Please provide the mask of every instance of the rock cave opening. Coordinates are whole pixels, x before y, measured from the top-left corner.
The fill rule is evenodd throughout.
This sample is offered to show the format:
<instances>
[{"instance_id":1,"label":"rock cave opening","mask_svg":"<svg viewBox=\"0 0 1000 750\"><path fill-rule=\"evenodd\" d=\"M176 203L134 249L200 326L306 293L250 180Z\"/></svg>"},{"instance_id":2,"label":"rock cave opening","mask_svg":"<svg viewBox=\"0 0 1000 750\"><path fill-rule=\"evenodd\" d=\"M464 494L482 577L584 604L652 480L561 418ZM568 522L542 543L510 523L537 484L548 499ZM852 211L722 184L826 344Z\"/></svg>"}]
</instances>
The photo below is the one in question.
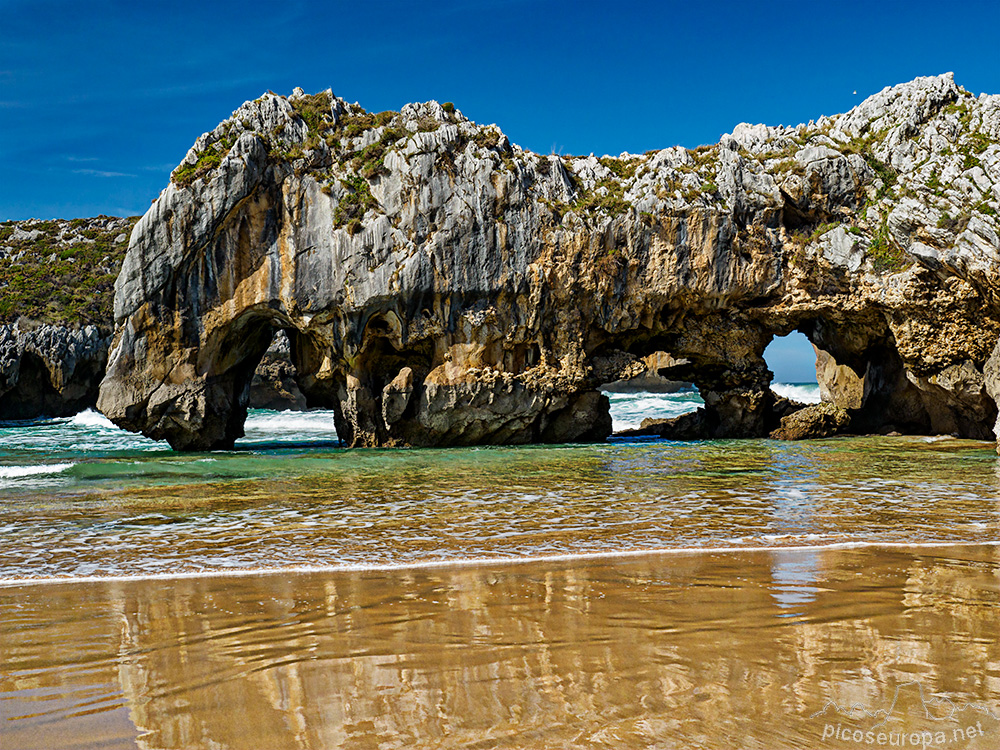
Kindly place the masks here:
<instances>
[{"instance_id":1,"label":"rock cave opening","mask_svg":"<svg viewBox=\"0 0 1000 750\"><path fill-rule=\"evenodd\" d=\"M654 429L665 422L696 411L704 404L695 383L664 374L678 363L668 352L657 350L639 356L627 372L628 376L600 384L600 390L609 400L614 433L624 433Z\"/></svg>"},{"instance_id":2,"label":"rock cave opening","mask_svg":"<svg viewBox=\"0 0 1000 750\"><path fill-rule=\"evenodd\" d=\"M417 414L420 386L433 368L434 351L432 341L424 340L413 346L403 344L400 320L394 313L374 315L364 327L357 353L351 360L345 377L337 380L337 389L332 405L337 416L337 431L344 443L349 446L377 446L412 443L413 431L420 429Z\"/></svg>"},{"instance_id":3,"label":"rock cave opening","mask_svg":"<svg viewBox=\"0 0 1000 750\"><path fill-rule=\"evenodd\" d=\"M817 351L806 335L799 331L793 331L783 336L775 336L764 350L763 357L768 369L772 372L771 389L776 396L803 403L816 403L821 401L816 367Z\"/></svg>"},{"instance_id":4,"label":"rock cave opening","mask_svg":"<svg viewBox=\"0 0 1000 750\"><path fill-rule=\"evenodd\" d=\"M271 342L255 369L250 384L249 407L255 409L266 409L278 411L305 411L308 407L306 398L298 384L298 372L292 354L292 336L287 329L279 328L274 330Z\"/></svg>"},{"instance_id":5,"label":"rock cave opening","mask_svg":"<svg viewBox=\"0 0 1000 750\"><path fill-rule=\"evenodd\" d=\"M792 365L789 353L772 347L782 340L776 338L765 353L765 359L776 374L771 388L777 396L800 402L809 402L804 396L815 394L811 402L823 404L827 426L822 433L947 435L988 440L994 439L992 428L996 415L996 404L986 391L981 370L969 361L955 363L934 376L926 376L904 360L887 321L876 315L860 320L811 320L800 323L797 334L789 334L786 341L798 336L799 353L796 364ZM787 386L797 379L805 382L807 350L803 341L808 341L814 354L815 385L808 392ZM777 417L787 416L797 407L784 404L779 397L774 405ZM778 343L789 348L790 343Z\"/></svg>"},{"instance_id":6,"label":"rock cave opening","mask_svg":"<svg viewBox=\"0 0 1000 750\"><path fill-rule=\"evenodd\" d=\"M218 374L206 380L206 396L214 405L205 418L205 432L215 436L209 445L213 448L232 449L238 439L245 437L249 409L302 412L313 407L332 408L328 384L314 377L322 369L317 352L321 348L281 316L268 309L256 309L247 312L202 346L202 352L216 359L209 365L202 363L201 367L215 370ZM251 442L269 439L284 430L282 420L258 420L256 426L251 425ZM334 420L331 415L327 435L333 432ZM175 448L192 449L172 442ZM311 393L304 386L313 385Z\"/></svg>"},{"instance_id":7,"label":"rock cave opening","mask_svg":"<svg viewBox=\"0 0 1000 750\"><path fill-rule=\"evenodd\" d=\"M16 387L0 395L0 412L4 419L19 420L31 418L41 404L41 412L47 416L54 417L68 416L76 412L76 403L64 404L57 388L52 385L49 373L42 359L31 352L24 354L21 362Z\"/></svg>"}]
</instances>

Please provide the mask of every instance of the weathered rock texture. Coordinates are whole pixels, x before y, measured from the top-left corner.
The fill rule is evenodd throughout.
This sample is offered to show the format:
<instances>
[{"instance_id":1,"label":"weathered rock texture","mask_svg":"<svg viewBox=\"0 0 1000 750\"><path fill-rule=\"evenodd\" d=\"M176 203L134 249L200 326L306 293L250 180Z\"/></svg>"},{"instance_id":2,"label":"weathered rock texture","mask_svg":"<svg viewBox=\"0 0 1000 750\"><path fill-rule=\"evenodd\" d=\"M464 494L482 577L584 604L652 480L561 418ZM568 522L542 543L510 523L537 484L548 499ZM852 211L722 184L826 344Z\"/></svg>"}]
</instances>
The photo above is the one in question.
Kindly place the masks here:
<instances>
[{"instance_id":1,"label":"weathered rock texture","mask_svg":"<svg viewBox=\"0 0 1000 750\"><path fill-rule=\"evenodd\" d=\"M128 245L128 237L139 217L123 218L103 216L86 219L0 222L0 420L19 420L47 416L68 416L95 406L113 332L113 285ZM295 370L289 359L288 340L277 338L254 374L250 405L258 408L303 409L306 401L295 384Z\"/></svg>"},{"instance_id":2,"label":"weathered rock texture","mask_svg":"<svg viewBox=\"0 0 1000 750\"><path fill-rule=\"evenodd\" d=\"M804 407L782 418L779 428L769 434L771 438L783 440L797 440L829 437L845 431L850 423L850 416L846 410L832 403L825 402Z\"/></svg>"},{"instance_id":3,"label":"weathered rock texture","mask_svg":"<svg viewBox=\"0 0 1000 750\"><path fill-rule=\"evenodd\" d=\"M283 331L279 331L257 366L251 381L248 405L252 408L283 410L303 410L307 408L306 398L297 385L297 373L291 361L290 343Z\"/></svg>"},{"instance_id":4,"label":"weathered rock texture","mask_svg":"<svg viewBox=\"0 0 1000 750\"><path fill-rule=\"evenodd\" d=\"M127 246L127 238L138 217L127 219L103 216L88 219L6 222L0 223L0 419L27 419L42 416L67 416L95 405L114 326L112 317L113 285Z\"/></svg>"},{"instance_id":5,"label":"weathered rock texture","mask_svg":"<svg viewBox=\"0 0 1000 750\"><path fill-rule=\"evenodd\" d=\"M714 424L713 416L707 408L701 408L672 418L647 418L642 420L638 428L628 429L615 434L619 437L656 437L672 440L688 441L702 439L710 434ZM794 439L778 432L785 418L807 407L808 405L771 393L770 407L762 416L762 430L771 437L777 439Z\"/></svg>"},{"instance_id":6,"label":"weathered rock texture","mask_svg":"<svg viewBox=\"0 0 1000 750\"><path fill-rule=\"evenodd\" d=\"M660 351L649 355L636 362L634 368L638 373L623 380L616 381L602 385L602 390L607 392L626 393L646 392L653 393L675 393L691 385L682 381L671 380L659 374L660 370L668 370L673 367L676 362L671 356Z\"/></svg>"},{"instance_id":7,"label":"weathered rock texture","mask_svg":"<svg viewBox=\"0 0 1000 750\"><path fill-rule=\"evenodd\" d=\"M1000 96L972 96L946 75L884 89L848 113L796 127L739 126L714 146L599 159L537 155L513 146L497 127L477 125L433 101L374 116L331 95L264 95L200 138L134 232L115 291L116 334L98 406L116 423L187 449L226 447L241 435L251 376L277 330L286 330L301 389L310 403L336 408L339 435L350 445L443 445L601 439L610 430L607 401L596 389L633 371L637 359L662 350L677 361L660 375L696 383L707 404L698 426L704 436L763 436L774 399L762 353L772 337L797 329L859 381L846 388L853 426L991 436L998 409L983 372L1000 333L1000 308L997 304Z\"/></svg>"},{"instance_id":8,"label":"weathered rock texture","mask_svg":"<svg viewBox=\"0 0 1000 750\"><path fill-rule=\"evenodd\" d=\"M76 328L48 325L35 326L0 324L0 420L21 420L44 416L69 416L95 405L107 358L111 332L102 333L95 325Z\"/></svg>"}]
</instances>

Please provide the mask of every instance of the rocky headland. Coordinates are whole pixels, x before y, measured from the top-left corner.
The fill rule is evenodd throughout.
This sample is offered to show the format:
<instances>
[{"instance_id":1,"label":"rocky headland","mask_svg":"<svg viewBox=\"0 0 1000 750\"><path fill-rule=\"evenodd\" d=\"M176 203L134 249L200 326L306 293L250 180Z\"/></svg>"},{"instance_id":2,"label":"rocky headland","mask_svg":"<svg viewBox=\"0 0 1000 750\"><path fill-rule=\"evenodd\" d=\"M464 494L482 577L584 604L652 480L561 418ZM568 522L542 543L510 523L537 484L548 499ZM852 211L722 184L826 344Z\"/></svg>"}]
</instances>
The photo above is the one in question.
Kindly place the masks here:
<instances>
[{"instance_id":1,"label":"rocky headland","mask_svg":"<svg viewBox=\"0 0 1000 750\"><path fill-rule=\"evenodd\" d=\"M90 219L10 222L0 223L0 419L26 419L42 416L68 416L95 405L113 333L113 289L136 217L129 219L102 216Z\"/></svg>"},{"instance_id":2,"label":"rocky headland","mask_svg":"<svg viewBox=\"0 0 1000 750\"><path fill-rule=\"evenodd\" d=\"M997 410L1000 165L1000 96L971 95L945 74L884 89L849 112L794 127L740 125L714 145L599 158L534 154L513 145L497 126L473 124L449 103L408 104L398 112L370 113L331 94L263 95L199 138L147 214L136 224L116 287L114 338L98 405L116 424L186 449L225 448L241 435L253 372L279 329L286 333L301 390L309 404L334 408L341 437L349 446L449 445L602 439L612 429L601 385L635 375L645 356L664 351L673 363L659 374L696 384L705 400L696 431L706 437L764 436L777 427L763 350L773 337L801 330L822 354L821 381L828 400L849 413L852 429L939 432L992 439Z\"/></svg>"},{"instance_id":3,"label":"rocky headland","mask_svg":"<svg viewBox=\"0 0 1000 750\"><path fill-rule=\"evenodd\" d=\"M70 413L93 404L108 360L99 406L118 424L188 449L229 446L241 433L247 404L333 407L341 436L350 445L443 445L601 439L611 430L602 386L642 376L654 361L662 379L695 382L707 404L670 434L689 437L758 436L780 429L795 409L772 394L762 352L771 338L799 329L815 344L823 399L837 408L790 420L786 435L828 430L934 432L992 439L1000 390L999 313L996 302L1000 192L1000 97L966 93L947 74L887 88L849 112L795 127L739 126L716 145L596 158L532 154L512 144L496 126L473 124L449 103L410 104L398 112L370 113L327 93L261 96L198 140L143 219L99 219L0 224L0 419ZM124 254L112 315L110 286Z\"/></svg>"}]
</instances>

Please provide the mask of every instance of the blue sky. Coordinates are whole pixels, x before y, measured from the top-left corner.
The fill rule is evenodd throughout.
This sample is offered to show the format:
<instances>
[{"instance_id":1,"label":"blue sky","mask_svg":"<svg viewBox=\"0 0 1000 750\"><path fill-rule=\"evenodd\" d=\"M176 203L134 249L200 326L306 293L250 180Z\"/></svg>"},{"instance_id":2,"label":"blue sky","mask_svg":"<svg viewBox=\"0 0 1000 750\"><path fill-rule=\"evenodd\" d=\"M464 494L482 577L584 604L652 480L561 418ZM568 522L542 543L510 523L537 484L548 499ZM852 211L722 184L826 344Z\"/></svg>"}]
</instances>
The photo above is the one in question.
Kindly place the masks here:
<instances>
[{"instance_id":1,"label":"blue sky","mask_svg":"<svg viewBox=\"0 0 1000 750\"><path fill-rule=\"evenodd\" d=\"M774 374L774 383L807 383L816 381L816 370L815 366L816 358L814 349L804 334L794 331L788 335L773 339L765 351L764 356L769 368Z\"/></svg>"},{"instance_id":2,"label":"blue sky","mask_svg":"<svg viewBox=\"0 0 1000 750\"><path fill-rule=\"evenodd\" d=\"M396 109L408 101L452 101L475 121L498 123L515 143L531 150L569 154L638 152L680 144L691 147L715 141L741 121L794 124L845 110L885 86L949 70L971 92L1000 93L1000 57L996 43L1000 2L855 2L549 2L522 0L478 0L350 2L83 2L0 0L0 220L144 213L194 140L244 102L270 90L287 94L297 85L312 93L326 88L373 111ZM808 361L805 350L781 360Z\"/></svg>"},{"instance_id":3,"label":"blue sky","mask_svg":"<svg viewBox=\"0 0 1000 750\"><path fill-rule=\"evenodd\" d=\"M531 2L526 0L335 2L77 2L0 0L0 220L143 213L196 137L230 114L239 104L270 89L283 94L300 85L309 92L326 88L371 110L398 109L405 101L450 100L476 121L497 123L522 147L568 154L636 152L679 144L690 147L714 141L741 121L792 124L844 110L886 85L951 70L968 90L1000 93L1000 56L996 49L999 3L923 3L683 2Z\"/></svg>"}]
</instances>

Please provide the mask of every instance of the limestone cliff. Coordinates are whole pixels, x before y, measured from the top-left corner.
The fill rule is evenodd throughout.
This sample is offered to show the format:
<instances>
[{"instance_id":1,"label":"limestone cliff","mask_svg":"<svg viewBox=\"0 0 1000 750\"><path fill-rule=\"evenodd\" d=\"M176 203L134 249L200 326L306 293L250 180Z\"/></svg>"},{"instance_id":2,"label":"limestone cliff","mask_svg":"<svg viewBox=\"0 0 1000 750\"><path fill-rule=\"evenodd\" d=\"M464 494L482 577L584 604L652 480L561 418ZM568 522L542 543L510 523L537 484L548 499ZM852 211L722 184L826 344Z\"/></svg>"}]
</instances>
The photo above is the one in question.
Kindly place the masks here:
<instances>
[{"instance_id":1,"label":"limestone cliff","mask_svg":"<svg viewBox=\"0 0 1000 750\"><path fill-rule=\"evenodd\" d=\"M443 445L601 439L610 429L606 400L596 387L630 374L645 356L662 351L674 358L662 376L695 382L707 403L699 427L706 436L766 435L773 398L762 353L772 337L800 329L829 359L828 398L850 409L852 426L990 436L998 412L984 375L1000 331L997 299L1000 96L972 96L945 74L885 89L847 113L796 127L739 126L714 146L606 158L539 155L518 148L495 126L476 126L451 106L431 102L373 115L332 95L266 95L237 109L232 117L199 138L153 206L136 226L115 291L115 337L98 406L117 424L188 449L229 446L241 434L251 375L277 330L287 331L301 389L311 404L335 408L341 437L350 445Z\"/></svg>"},{"instance_id":2,"label":"limestone cliff","mask_svg":"<svg viewBox=\"0 0 1000 750\"><path fill-rule=\"evenodd\" d=\"M95 405L113 331L113 285L126 250L128 237L138 217L129 219L103 216L87 219L9 222L0 223L0 419L26 419L42 416L67 416Z\"/></svg>"},{"instance_id":3,"label":"limestone cliff","mask_svg":"<svg viewBox=\"0 0 1000 750\"><path fill-rule=\"evenodd\" d=\"M76 328L52 325L35 326L0 324L0 420L21 420L44 416L70 416L95 405L110 343L110 333L92 325Z\"/></svg>"}]
</instances>

